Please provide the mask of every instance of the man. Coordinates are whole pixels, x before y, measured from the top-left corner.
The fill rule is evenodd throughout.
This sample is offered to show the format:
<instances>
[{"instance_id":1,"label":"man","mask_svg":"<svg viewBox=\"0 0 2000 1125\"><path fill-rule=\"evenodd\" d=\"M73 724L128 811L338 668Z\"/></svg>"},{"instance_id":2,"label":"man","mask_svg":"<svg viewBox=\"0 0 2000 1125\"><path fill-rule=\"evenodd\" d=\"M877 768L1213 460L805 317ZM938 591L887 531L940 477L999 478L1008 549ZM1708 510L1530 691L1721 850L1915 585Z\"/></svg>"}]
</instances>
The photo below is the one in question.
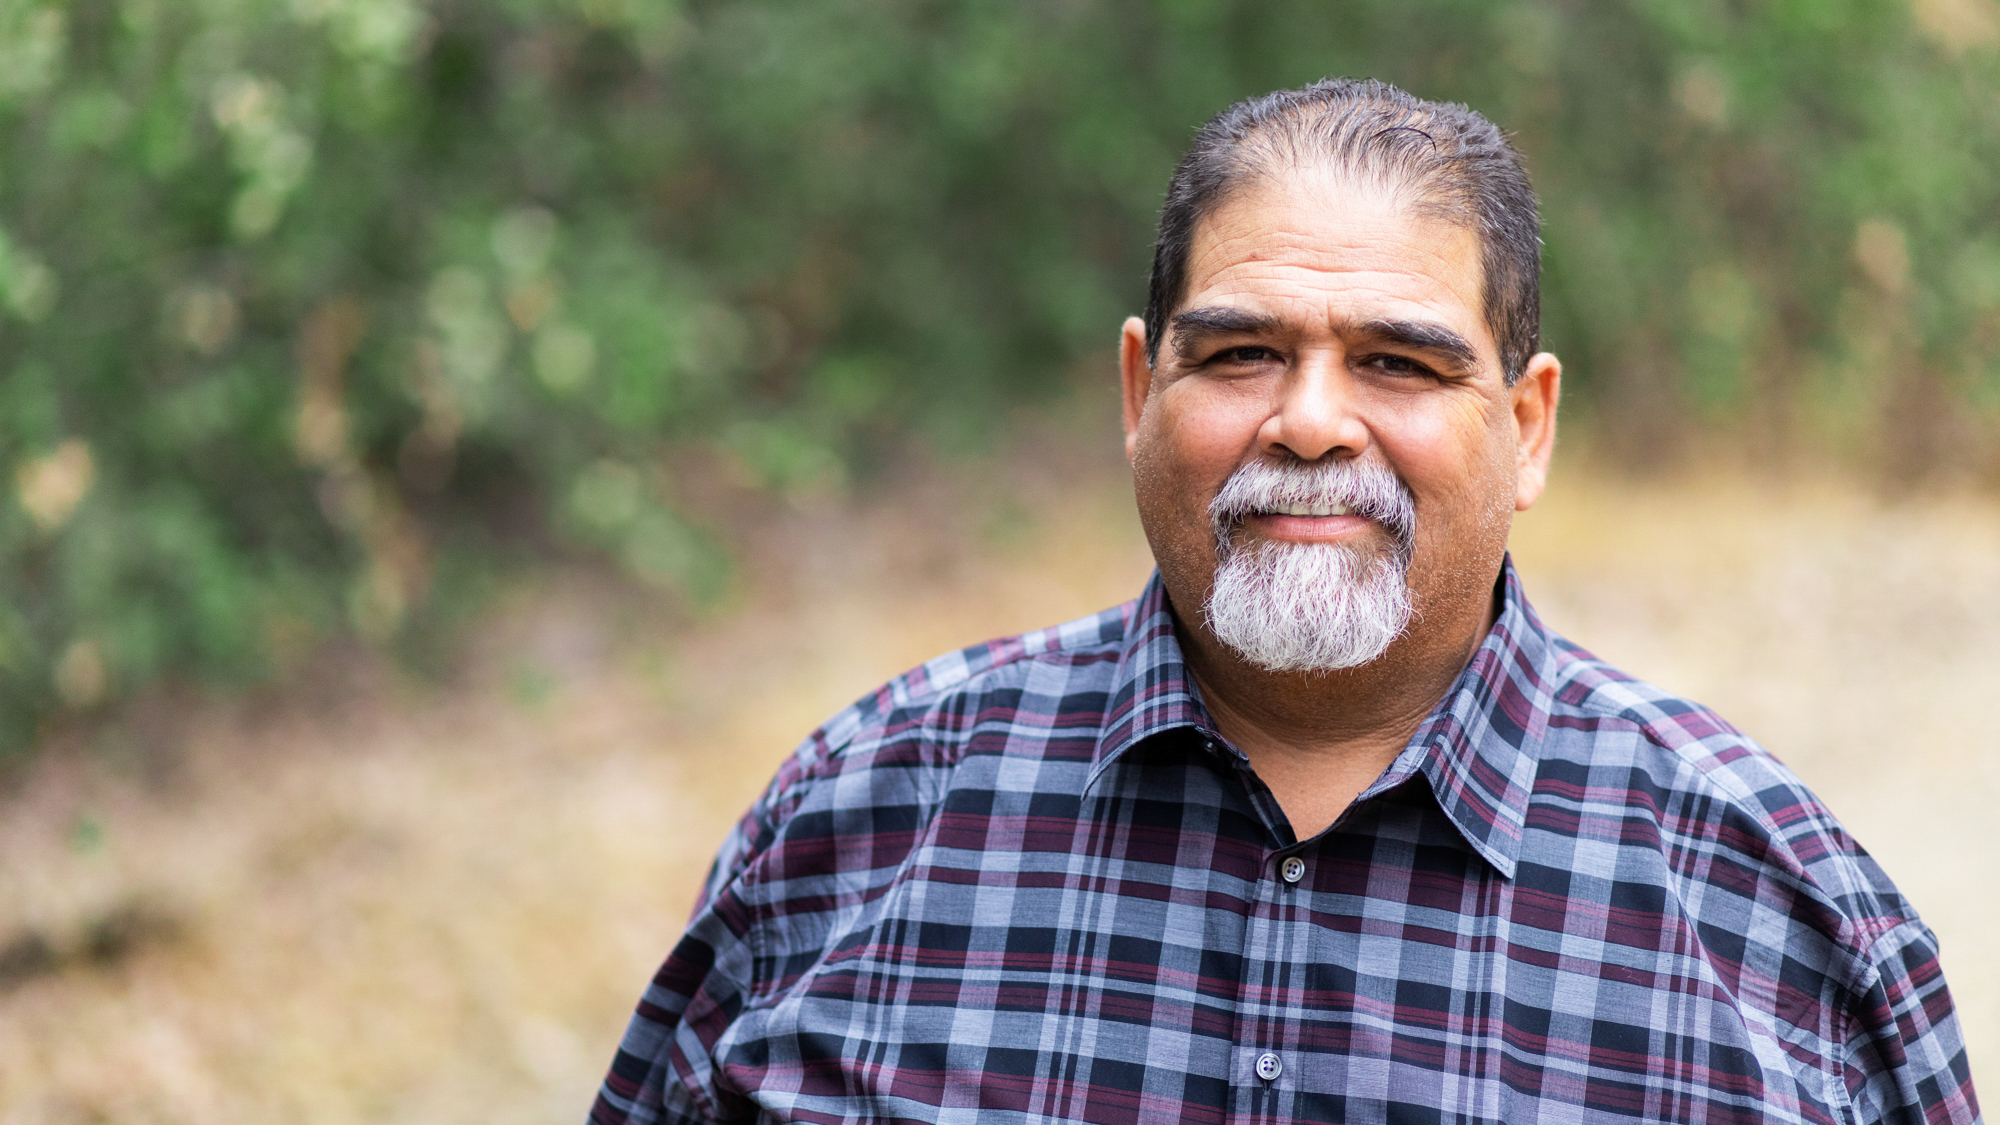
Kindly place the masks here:
<instances>
[{"instance_id":1,"label":"man","mask_svg":"<svg viewBox=\"0 0 2000 1125\"><path fill-rule=\"evenodd\" d=\"M1146 316L1123 327L1125 440L1158 573L1133 604L937 659L886 685L810 736L724 846L689 930L647 990L593 1112L596 1123L663 1121L1974 1121L1977 1108L1933 937L1879 870L1792 774L1713 714L1615 671L1541 626L1504 555L1511 517L1539 498L1552 448L1561 365L1538 347L1538 217L1519 157L1484 117L1371 82L1332 81L1239 104L1205 126L1168 187Z\"/></svg>"}]
</instances>

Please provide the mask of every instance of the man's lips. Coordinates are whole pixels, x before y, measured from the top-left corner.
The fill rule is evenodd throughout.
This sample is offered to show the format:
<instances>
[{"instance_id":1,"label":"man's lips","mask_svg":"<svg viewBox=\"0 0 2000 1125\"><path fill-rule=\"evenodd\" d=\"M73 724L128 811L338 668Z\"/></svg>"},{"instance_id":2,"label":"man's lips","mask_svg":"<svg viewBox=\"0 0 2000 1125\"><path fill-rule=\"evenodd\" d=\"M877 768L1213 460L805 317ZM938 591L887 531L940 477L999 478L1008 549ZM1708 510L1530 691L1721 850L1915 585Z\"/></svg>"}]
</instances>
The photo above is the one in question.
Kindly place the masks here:
<instances>
[{"instance_id":1,"label":"man's lips","mask_svg":"<svg viewBox=\"0 0 2000 1125\"><path fill-rule=\"evenodd\" d=\"M1244 517L1240 526L1253 534L1266 539L1305 542L1329 542L1346 540L1369 532L1377 527L1375 522L1365 517L1351 514L1329 515L1300 515L1277 512L1256 512Z\"/></svg>"}]
</instances>

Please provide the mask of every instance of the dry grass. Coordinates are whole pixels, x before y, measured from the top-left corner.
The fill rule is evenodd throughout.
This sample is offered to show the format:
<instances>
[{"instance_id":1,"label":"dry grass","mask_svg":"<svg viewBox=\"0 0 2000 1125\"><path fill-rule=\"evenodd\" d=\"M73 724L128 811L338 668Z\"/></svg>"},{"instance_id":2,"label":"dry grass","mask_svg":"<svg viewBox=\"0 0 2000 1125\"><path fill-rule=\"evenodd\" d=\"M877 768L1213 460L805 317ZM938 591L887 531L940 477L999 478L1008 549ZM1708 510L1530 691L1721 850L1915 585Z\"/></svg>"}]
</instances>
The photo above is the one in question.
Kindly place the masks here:
<instances>
[{"instance_id":1,"label":"dry grass","mask_svg":"<svg viewBox=\"0 0 2000 1125\"><path fill-rule=\"evenodd\" d=\"M139 719L56 743L0 800L0 1122L578 1122L643 980L672 942L713 844L794 741L826 714L888 675L948 647L1085 612L1134 593L1149 564L1116 472L1029 454L1019 480L914 485L866 511L793 514L765 539L753 595L704 624L669 626L583 579L515 591L482 633L464 678L447 687L411 685L364 661L340 661L277 701L188 703L154 736ZM1545 617L1615 661L1716 706L1788 758L1879 855L1941 934L1979 1074L2000 1076L2000 913L1985 826L2000 794L2000 768L1980 713L2000 684L2000 504L1975 498L1890 507L1840 492L1782 492L1729 480L1626 487L1569 475L1516 532L1517 555Z\"/></svg>"}]
</instances>

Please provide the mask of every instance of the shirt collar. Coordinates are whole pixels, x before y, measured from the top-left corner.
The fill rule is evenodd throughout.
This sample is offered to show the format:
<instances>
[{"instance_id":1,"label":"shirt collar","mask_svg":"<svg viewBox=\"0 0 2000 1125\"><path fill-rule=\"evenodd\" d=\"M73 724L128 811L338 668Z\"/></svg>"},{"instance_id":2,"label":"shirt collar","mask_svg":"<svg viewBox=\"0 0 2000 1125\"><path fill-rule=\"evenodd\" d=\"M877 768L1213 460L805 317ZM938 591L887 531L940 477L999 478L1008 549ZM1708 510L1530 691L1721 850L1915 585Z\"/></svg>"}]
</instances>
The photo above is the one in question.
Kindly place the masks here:
<instances>
[{"instance_id":1,"label":"shirt collar","mask_svg":"<svg viewBox=\"0 0 2000 1125\"><path fill-rule=\"evenodd\" d=\"M1356 799L1366 799L1423 773L1444 812L1472 847L1509 879L1513 876L1537 763L1535 749L1547 733L1558 647L1527 601L1510 558L1503 559L1499 587L1503 603L1496 622L1455 683L1386 772ZM1191 728L1207 737L1218 737L1181 650L1166 592L1156 571L1139 598L1131 604L1117 674L1085 789L1093 786L1109 765L1138 743L1170 730Z\"/></svg>"}]
</instances>

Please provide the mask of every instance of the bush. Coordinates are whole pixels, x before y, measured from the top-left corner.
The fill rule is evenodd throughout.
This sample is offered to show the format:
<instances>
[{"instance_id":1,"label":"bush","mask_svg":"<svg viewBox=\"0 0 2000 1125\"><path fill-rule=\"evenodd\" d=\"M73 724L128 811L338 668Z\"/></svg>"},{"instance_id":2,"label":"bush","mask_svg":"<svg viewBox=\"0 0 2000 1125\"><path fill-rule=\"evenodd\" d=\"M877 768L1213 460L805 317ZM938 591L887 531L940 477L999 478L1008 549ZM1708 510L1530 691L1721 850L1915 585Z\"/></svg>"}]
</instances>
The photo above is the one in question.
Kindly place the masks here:
<instances>
[{"instance_id":1,"label":"bush","mask_svg":"<svg viewBox=\"0 0 2000 1125\"><path fill-rule=\"evenodd\" d=\"M261 675L284 653L341 628L381 641L413 629L504 544L543 539L607 553L639 575L680 584L714 573L716 551L682 513L671 466L702 452L736 458L777 488L838 481L883 434L914 431L947 448L975 440L997 410L1061 384L1076 358L1108 347L1121 314L1139 308L1158 192L1193 126L1234 98L1335 73L1368 73L1477 106L1520 134L1546 203L1546 336L1565 353L1586 406L1647 443L1685 426L1748 426L1895 455L1931 447L1988 457L2000 340L1993 9L1979 0L1891 4L1405 0L1331 4L1281 0L482 0L81 0L63 5L0 0L0 463L13 466L16 502L0 510L0 741L21 739L52 706L87 707L167 670L225 678Z\"/></svg>"}]
</instances>

